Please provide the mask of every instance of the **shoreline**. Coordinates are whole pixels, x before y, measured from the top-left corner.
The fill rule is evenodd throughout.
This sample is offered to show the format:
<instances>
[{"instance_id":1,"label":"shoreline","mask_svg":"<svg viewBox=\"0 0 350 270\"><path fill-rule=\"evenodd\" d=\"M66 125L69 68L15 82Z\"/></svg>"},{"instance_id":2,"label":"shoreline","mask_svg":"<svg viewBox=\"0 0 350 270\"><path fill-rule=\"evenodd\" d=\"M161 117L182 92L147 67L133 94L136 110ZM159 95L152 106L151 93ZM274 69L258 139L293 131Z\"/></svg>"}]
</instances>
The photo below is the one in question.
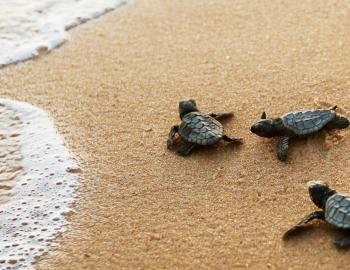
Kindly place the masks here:
<instances>
[{"instance_id":1,"label":"shoreline","mask_svg":"<svg viewBox=\"0 0 350 270\"><path fill-rule=\"evenodd\" d=\"M350 19L344 15L350 8L341 3L295 3L291 1L272 3L220 0L215 2L201 1L152 1L140 0L127 7L108 14L93 22L70 30L71 40L44 57L0 70L1 95L28 102L50 112L69 149L77 159L82 171L76 199L66 232L59 237L57 250L42 257L36 265L37 269L237 269L325 268L340 268L350 264L347 252L339 252L333 247L332 240L342 235L325 224L316 222L304 233L289 242L282 242L282 234L314 208L308 196L306 182L317 179L326 181L339 191L344 192L350 188L348 180L350 140L348 132L342 132L340 137L331 140L324 134L292 143L288 163L280 163L275 156L275 141L258 138L248 131L264 110L273 117L295 109L315 107L315 100L321 100L346 109L350 101L349 88L350 30L345 27ZM186 160L165 149L166 137L171 126L179 122L177 108L179 100L195 97L200 110L206 112L233 111L236 117L225 124L227 134L245 138L242 147L232 147L221 143L216 147L197 150Z\"/></svg>"},{"instance_id":2,"label":"shoreline","mask_svg":"<svg viewBox=\"0 0 350 270\"><path fill-rule=\"evenodd\" d=\"M74 190L78 177L75 173L80 171L68 150L64 147L64 143L59 135L49 115L45 112L27 103L4 99L0 99L2 124L1 126L2 138L7 145L2 141L2 153L1 161L2 165L1 184L1 191L7 190L7 201L0 204L1 223L0 228L1 239L0 244L0 267L6 269L16 269L20 268L33 269L32 265L38 257L52 250L56 245L52 242L59 234L63 233L67 222L64 216L72 211L71 204L75 196Z\"/></svg>"}]
</instances>

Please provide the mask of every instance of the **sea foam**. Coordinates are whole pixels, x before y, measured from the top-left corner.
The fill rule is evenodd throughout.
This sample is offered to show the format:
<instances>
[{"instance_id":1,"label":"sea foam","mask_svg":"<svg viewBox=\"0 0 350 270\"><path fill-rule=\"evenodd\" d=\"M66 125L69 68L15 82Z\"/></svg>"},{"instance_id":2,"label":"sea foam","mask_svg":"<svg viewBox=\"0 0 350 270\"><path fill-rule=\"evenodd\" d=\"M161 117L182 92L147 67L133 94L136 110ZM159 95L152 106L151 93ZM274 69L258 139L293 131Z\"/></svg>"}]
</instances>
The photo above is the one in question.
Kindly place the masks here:
<instances>
[{"instance_id":1,"label":"sea foam","mask_svg":"<svg viewBox=\"0 0 350 270\"><path fill-rule=\"evenodd\" d=\"M90 19L97 17L126 3L125 0L38 0L34 1L22 0L2 0L0 3L0 67L8 64L26 60L37 56L41 51L50 50L62 44L67 38L67 30Z\"/></svg>"},{"instance_id":2,"label":"sea foam","mask_svg":"<svg viewBox=\"0 0 350 270\"><path fill-rule=\"evenodd\" d=\"M75 196L74 188L78 179L78 174L80 170L67 149L47 113L26 103L1 99L0 104L0 145L4 151L0 157L0 269L33 269L33 263L37 257L50 250L56 244L52 241L58 232L64 231L63 225L68 224L64 215L70 211L70 205Z\"/></svg>"}]
</instances>

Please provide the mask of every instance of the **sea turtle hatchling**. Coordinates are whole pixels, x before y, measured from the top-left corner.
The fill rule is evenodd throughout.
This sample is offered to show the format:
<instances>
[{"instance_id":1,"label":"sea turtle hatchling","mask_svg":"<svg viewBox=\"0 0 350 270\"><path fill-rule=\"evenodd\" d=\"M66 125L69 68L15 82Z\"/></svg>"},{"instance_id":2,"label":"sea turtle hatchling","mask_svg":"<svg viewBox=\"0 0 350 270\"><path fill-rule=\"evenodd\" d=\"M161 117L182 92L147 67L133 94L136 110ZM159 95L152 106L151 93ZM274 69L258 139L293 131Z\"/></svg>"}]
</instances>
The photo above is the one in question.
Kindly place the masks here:
<instances>
[{"instance_id":1,"label":"sea turtle hatchling","mask_svg":"<svg viewBox=\"0 0 350 270\"><path fill-rule=\"evenodd\" d=\"M228 142L242 143L240 138L231 138L224 134L224 129L222 124L217 119L224 117L232 116L232 113L220 113L216 114L212 113L206 114L199 112L195 100L191 99L179 102L179 109L180 117L182 121L180 125L176 125L171 128L168 137L167 144L168 150L173 144L176 133L179 133L180 137L187 143L176 152L180 155L185 156L189 155L194 148L201 145L201 146L212 145L216 143L222 139Z\"/></svg>"},{"instance_id":2,"label":"sea turtle hatchling","mask_svg":"<svg viewBox=\"0 0 350 270\"><path fill-rule=\"evenodd\" d=\"M311 213L304 218L296 225L289 230L284 234L284 240L304 225L308 223L314 219L319 219L324 220L331 225L336 228L344 230L350 233L350 198L350 194L345 194L339 193L332 189L326 184L322 182L316 181L310 181L308 185L309 194L311 199L316 206L322 209L322 211L315 211ZM334 242L337 247L341 248L345 248L350 247L350 234L347 235L347 236Z\"/></svg>"},{"instance_id":3,"label":"sea turtle hatchling","mask_svg":"<svg viewBox=\"0 0 350 270\"><path fill-rule=\"evenodd\" d=\"M289 140L290 138L301 137L305 137L324 129L343 129L349 127L349 120L342 116L337 115L335 111L337 107L337 105L329 109L325 109L305 110L290 112L279 118L267 118L266 114L264 111L260 120L250 127L252 132L262 137L280 137L277 149L277 155L280 161L286 160L287 156Z\"/></svg>"}]
</instances>

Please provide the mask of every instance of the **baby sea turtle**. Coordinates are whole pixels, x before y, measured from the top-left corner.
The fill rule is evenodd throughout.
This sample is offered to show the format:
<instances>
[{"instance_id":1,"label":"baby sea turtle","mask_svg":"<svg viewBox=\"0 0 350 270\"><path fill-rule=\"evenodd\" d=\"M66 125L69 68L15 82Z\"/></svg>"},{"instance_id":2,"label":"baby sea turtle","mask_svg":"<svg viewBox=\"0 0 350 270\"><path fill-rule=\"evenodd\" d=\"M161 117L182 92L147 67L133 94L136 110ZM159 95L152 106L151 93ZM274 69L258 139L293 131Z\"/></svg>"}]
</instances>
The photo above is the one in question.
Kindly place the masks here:
<instances>
[{"instance_id":1,"label":"baby sea turtle","mask_svg":"<svg viewBox=\"0 0 350 270\"><path fill-rule=\"evenodd\" d=\"M219 114L212 113L206 114L199 112L195 100L191 99L179 102L179 109L180 117L182 121L180 125L173 126L170 130L167 142L168 150L173 145L175 134L179 133L180 136L187 144L182 147L177 151L179 155L185 156L189 155L194 148L200 145L204 146L209 145L213 145L222 139L228 142L234 142L241 143L241 138L231 138L225 135L223 126L217 119L224 117L232 116L232 113L217 113Z\"/></svg>"},{"instance_id":2,"label":"baby sea turtle","mask_svg":"<svg viewBox=\"0 0 350 270\"><path fill-rule=\"evenodd\" d=\"M277 155L280 161L286 160L287 156L289 140L290 138L301 137L305 137L324 129L343 129L349 127L349 120L342 116L337 115L335 111L337 105L329 109L320 109L296 111L288 113L279 118L267 118L266 114L264 111L260 120L251 127L252 132L262 137L280 137L277 149Z\"/></svg>"},{"instance_id":3,"label":"baby sea turtle","mask_svg":"<svg viewBox=\"0 0 350 270\"><path fill-rule=\"evenodd\" d=\"M284 238L286 238L307 223L314 219L319 219L324 220L328 223L335 227L346 231L350 233L350 194L346 194L338 193L332 189L326 184L322 182L316 181L312 181L308 183L309 194L311 199L317 207L321 208L323 211L314 211L304 218L296 225L289 230L284 234ZM345 248L350 247L350 234L345 237L334 242L337 247L341 248Z\"/></svg>"}]
</instances>

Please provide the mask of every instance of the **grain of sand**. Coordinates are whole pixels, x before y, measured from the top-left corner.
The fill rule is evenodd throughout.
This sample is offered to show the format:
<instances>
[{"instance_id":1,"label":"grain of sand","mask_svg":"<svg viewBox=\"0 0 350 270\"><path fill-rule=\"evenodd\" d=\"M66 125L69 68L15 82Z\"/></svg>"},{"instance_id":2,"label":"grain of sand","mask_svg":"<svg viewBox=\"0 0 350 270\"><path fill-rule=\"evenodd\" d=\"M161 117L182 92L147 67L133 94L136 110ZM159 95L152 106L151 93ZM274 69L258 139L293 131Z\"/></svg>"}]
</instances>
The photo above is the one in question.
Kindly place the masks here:
<instances>
[{"instance_id":1,"label":"grain of sand","mask_svg":"<svg viewBox=\"0 0 350 270\"><path fill-rule=\"evenodd\" d=\"M51 53L32 61L2 69L0 73L0 95L29 102L48 110L53 116L68 145L78 158L83 170L79 195L66 233L58 238L60 245L56 251L42 257L37 269L307 269L345 269L350 263L349 253L336 250L331 240L342 235L319 221L297 237L287 242L280 240L283 232L315 208L308 198L306 183L314 179L326 180L339 191L350 190L350 142L349 133L320 134L309 139L292 143L289 162L281 163L275 157L276 141L259 138L250 133L249 128L265 109L270 116L278 116L292 109L315 107L315 99L349 110L350 94L350 5L340 1L231 1L227 0L205 1L139 0L127 7L73 30L70 41ZM226 123L227 134L244 137L246 143L238 148L221 144L215 148L199 150L186 160L165 149L165 142L169 128L178 122L177 102L188 97L194 97L202 111L235 111L235 119Z\"/></svg>"}]
</instances>

